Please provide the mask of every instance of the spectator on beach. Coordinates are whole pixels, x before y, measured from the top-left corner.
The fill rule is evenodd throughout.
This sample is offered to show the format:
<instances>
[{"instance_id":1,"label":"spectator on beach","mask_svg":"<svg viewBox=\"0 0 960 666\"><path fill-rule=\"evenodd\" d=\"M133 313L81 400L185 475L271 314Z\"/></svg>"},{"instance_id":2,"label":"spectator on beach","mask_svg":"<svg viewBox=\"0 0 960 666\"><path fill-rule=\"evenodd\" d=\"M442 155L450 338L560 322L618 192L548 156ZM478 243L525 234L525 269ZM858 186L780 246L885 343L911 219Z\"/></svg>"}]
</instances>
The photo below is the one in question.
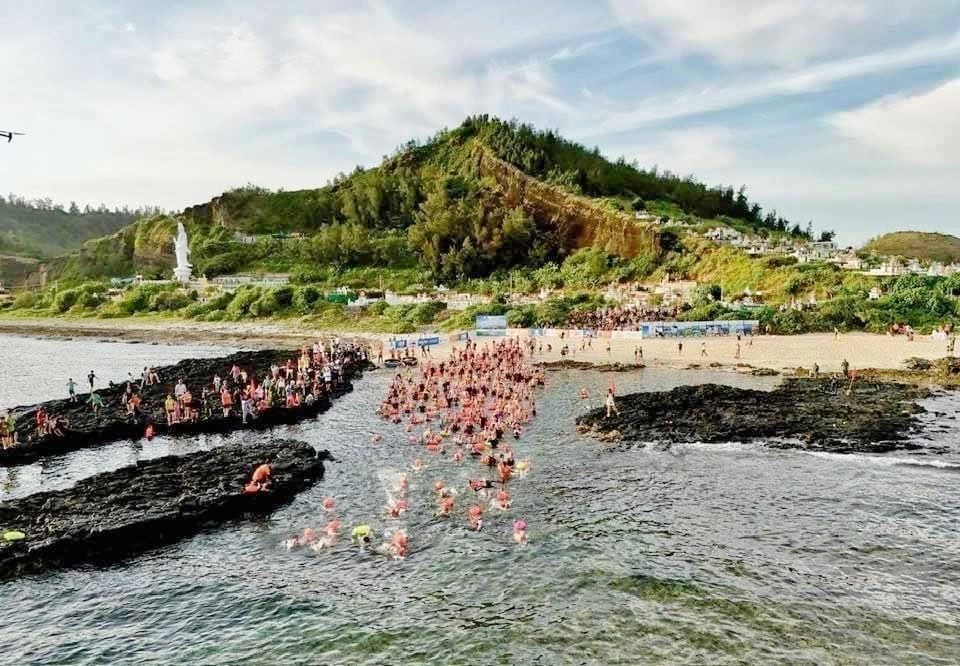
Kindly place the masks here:
<instances>
[{"instance_id":1,"label":"spectator on beach","mask_svg":"<svg viewBox=\"0 0 960 666\"><path fill-rule=\"evenodd\" d=\"M93 391L95 382L96 376L93 370L91 370L88 375L87 377L91 391Z\"/></svg>"},{"instance_id":2,"label":"spectator on beach","mask_svg":"<svg viewBox=\"0 0 960 666\"><path fill-rule=\"evenodd\" d=\"M76 402L76 382L71 378L68 379L67 386L70 402Z\"/></svg>"}]
</instances>

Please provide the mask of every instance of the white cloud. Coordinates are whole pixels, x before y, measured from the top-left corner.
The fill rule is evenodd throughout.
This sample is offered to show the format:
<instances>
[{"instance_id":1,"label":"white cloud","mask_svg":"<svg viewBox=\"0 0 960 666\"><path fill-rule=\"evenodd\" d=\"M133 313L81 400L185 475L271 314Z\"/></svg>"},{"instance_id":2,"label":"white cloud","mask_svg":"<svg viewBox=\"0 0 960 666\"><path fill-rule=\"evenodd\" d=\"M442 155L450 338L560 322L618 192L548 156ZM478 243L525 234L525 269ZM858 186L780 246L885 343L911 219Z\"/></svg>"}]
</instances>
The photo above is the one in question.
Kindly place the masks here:
<instances>
[{"instance_id":1,"label":"white cloud","mask_svg":"<svg viewBox=\"0 0 960 666\"><path fill-rule=\"evenodd\" d=\"M489 113L558 129L566 136L597 142L610 154L622 147L627 157L714 183L747 183L763 204L773 205L799 190L822 203L856 200L855 191L907 192L920 189L902 169L867 170L864 154L906 155L911 144L919 147L909 159L947 167L960 133L945 115L948 108L957 116L953 87L916 98L895 98L834 116L812 141L830 142L833 152L812 149L809 163L783 151L743 144L744 138L717 123L679 130L669 125L678 119L778 98L788 105L792 96L855 82L860 77L922 64L958 62L960 34L944 39L940 27L897 33L886 47L877 37L913 8L906 2L882 9L881 0L852 0L848 3L724 0L650 0L628 7L626 2L601 3L344 3L284 0L278 8L246 0L231 3L229 14L202 2L137 5L98 0L64 11L61 3L37 1L37 7L0 23L0 77L8 93L0 101L0 127L29 130L28 139L0 147L0 179L6 188L28 195L111 203L155 203L172 209L205 200L226 188L247 182L289 189L314 186L358 163L371 164L409 138L423 138L472 114ZM664 125L641 144L632 130L652 123ZM931 174L923 181L945 197L947 179ZM940 143L912 127L939 128ZM960 0L930 0L928 7L960 6ZM770 141L761 129L747 138L755 144ZM715 61L705 71L690 53ZM816 159L830 166L825 176Z\"/></svg>"},{"instance_id":2,"label":"white cloud","mask_svg":"<svg viewBox=\"0 0 960 666\"><path fill-rule=\"evenodd\" d=\"M853 110L832 114L827 119L828 124L843 136L863 148L877 153L885 159L910 165L945 167L960 173L960 78L956 78L926 92L912 96L892 96Z\"/></svg>"},{"instance_id":3,"label":"white cloud","mask_svg":"<svg viewBox=\"0 0 960 666\"><path fill-rule=\"evenodd\" d=\"M702 179L707 174L721 173L736 163L738 158L734 134L730 129L722 126L701 126L692 128L658 133L648 141L636 146L625 147L621 151L628 161L636 160L641 167L649 168L655 165L661 170L668 170L681 175L693 174Z\"/></svg>"},{"instance_id":4,"label":"white cloud","mask_svg":"<svg viewBox=\"0 0 960 666\"><path fill-rule=\"evenodd\" d=\"M937 38L921 41L902 47L824 63L791 71L769 73L723 85L700 85L664 94L659 94L631 102L629 110L607 115L594 124L583 126L577 130L577 136L587 137L630 130L645 125L730 109L763 100L818 91L841 82L867 75L920 64L954 60L960 57L960 31L948 39Z\"/></svg>"},{"instance_id":5,"label":"white cloud","mask_svg":"<svg viewBox=\"0 0 960 666\"><path fill-rule=\"evenodd\" d=\"M835 54L847 47L853 34L881 25L895 26L906 12L913 12L913 6L874 0L719 0L611 0L611 9L624 25L639 32L657 37L670 50L703 54L727 64L744 63L748 64L765 63L794 66L822 56Z\"/></svg>"}]
</instances>

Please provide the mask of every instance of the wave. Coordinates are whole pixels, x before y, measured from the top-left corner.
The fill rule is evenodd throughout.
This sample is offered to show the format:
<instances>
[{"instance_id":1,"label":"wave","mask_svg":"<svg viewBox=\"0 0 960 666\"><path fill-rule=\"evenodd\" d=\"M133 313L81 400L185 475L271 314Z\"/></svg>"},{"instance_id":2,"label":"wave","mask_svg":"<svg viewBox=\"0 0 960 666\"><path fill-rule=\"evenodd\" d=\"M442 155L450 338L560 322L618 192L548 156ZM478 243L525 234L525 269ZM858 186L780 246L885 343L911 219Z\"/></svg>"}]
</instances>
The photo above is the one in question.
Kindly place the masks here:
<instances>
[{"instance_id":1,"label":"wave","mask_svg":"<svg viewBox=\"0 0 960 666\"><path fill-rule=\"evenodd\" d=\"M902 466L940 469L960 472L960 461L951 461L890 456L849 453L835 453L819 451L806 451L798 450L799 453L803 453L811 456L857 463L873 464L883 466Z\"/></svg>"}]
</instances>

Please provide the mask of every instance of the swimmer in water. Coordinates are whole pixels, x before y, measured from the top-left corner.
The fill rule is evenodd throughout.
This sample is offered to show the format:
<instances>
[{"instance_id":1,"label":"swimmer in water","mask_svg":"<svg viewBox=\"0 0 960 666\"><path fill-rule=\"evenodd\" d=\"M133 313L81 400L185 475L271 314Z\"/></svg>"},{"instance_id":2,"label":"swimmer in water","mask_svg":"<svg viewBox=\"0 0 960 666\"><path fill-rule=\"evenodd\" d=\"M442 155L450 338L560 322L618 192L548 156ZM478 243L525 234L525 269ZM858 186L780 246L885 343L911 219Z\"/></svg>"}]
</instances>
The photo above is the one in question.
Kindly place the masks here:
<instances>
[{"instance_id":1,"label":"swimmer in water","mask_svg":"<svg viewBox=\"0 0 960 666\"><path fill-rule=\"evenodd\" d=\"M506 511L510 509L512 504L510 496L505 490L501 490L497 492L495 501L494 505L502 511Z\"/></svg>"},{"instance_id":2,"label":"swimmer in water","mask_svg":"<svg viewBox=\"0 0 960 666\"><path fill-rule=\"evenodd\" d=\"M481 505L475 504L468 509L468 518L467 518L470 529L477 531L482 530L483 524L483 509Z\"/></svg>"},{"instance_id":3,"label":"swimmer in water","mask_svg":"<svg viewBox=\"0 0 960 666\"><path fill-rule=\"evenodd\" d=\"M398 530L393 533L389 547L395 559L404 559L408 551L408 538L406 532L403 530Z\"/></svg>"},{"instance_id":4,"label":"swimmer in water","mask_svg":"<svg viewBox=\"0 0 960 666\"><path fill-rule=\"evenodd\" d=\"M336 545L341 528L340 520L334 519L329 521L324 529L325 536L318 539L311 547L316 553L325 548L330 548Z\"/></svg>"},{"instance_id":5,"label":"swimmer in water","mask_svg":"<svg viewBox=\"0 0 960 666\"><path fill-rule=\"evenodd\" d=\"M331 496L324 499L322 504L324 509L328 511L332 510L336 504L335 500Z\"/></svg>"},{"instance_id":6,"label":"swimmer in water","mask_svg":"<svg viewBox=\"0 0 960 666\"><path fill-rule=\"evenodd\" d=\"M464 453L462 449L458 447L454 452L453 457L453 461L458 463L462 461L464 457Z\"/></svg>"},{"instance_id":7,"label":"swimmer in water","mask_svg":"<svg viewBox=\"0 0 960 666\"><path fill-rule=\"evenodd\" d=\"M436 515L439 516L449 516L453 511L455 502L453 497L445 496L440 499L438 509Z\"/></svg>"},{"instance_id":8,"label":"swimmer in water","mask_svg":"<svg viewBox=\"0 0 960 666\"><path fill-rule=\"evenodd\" d=\"M305 528L303 532L302 536L292 538L287 540L286 545L287 549L291 550L312 545L316 540L316 532L311 528Z\"/></svg>"},{"instance_id":9,"label":"swimmer in water","mask_svg":"<svg viewBox=\"0 0 960 666\"><path fill-rule=\"evenodd\" d=\"M415 459L411 467L412 471L417 472L421 472L424 468L423 462L419 459Z\"/></svg>"},{"instance_id":10,"label":"swimmer in water","mask_svg":"<svg viewBox=\"0 0 960 666\"><path fill-rule=\"evenodd\" d=\"M351 533L351 543L358 543L362 548L370 545L373 538L373 530L369 527L371 526L363 524L365 525L360 525L354 528Z\"/></svg>"},{"instance_id":11,"label":"swimmer in water","mask_svg":"<svg viewBox=\"0 0 960 666\"><path fill-rule=\"evenodd\" d=\"M513 538L514 542L521 546L525 545L527 541L526 533L527 525L524 519L519 519L514 522L513 531Z\"/></svg>"},{"instance_id":12,"label":"swimmer in water","mask_svg":"<svg viewBox=\"0 0 960 666\"><path fill-rule=\"evenodd\" d=\"M581 388L579 392L579 397L583 400L585 400L589 399L589 394L586 388Z\"/></svg>"},{"instance_id":13,"label":"swimmer in water","mask_svg":"<svg viewBox=\"0 0 960 666\"><path fill-rule=\"evenodd\" d=\"M515 468L515 473L518 478L522 478L531 470L531 465L529 459L522 459L516 463Z\"/></svg>"},{"instance_id":14,"label":"swimmer in water","mask_svg":"<svg viewBox=\"0 0 960 666\"><path fill-rule=\"evenodd\" d=\"M374 443L380 442L382 439L382 435L378 433L376 433L372 435L371 441Z\"/></svg>"},{"instance_id":15,"label":"swimmer in water","mask_svg":"<svg viewBox=\"0 0 960 666\"><path fill-rule=\"evenodd\" d=\"M408 508L408 503L406 499L399 498L392 501L387 507L387 516L390 518L399 518Z\"/></svg>"}]
</instances>

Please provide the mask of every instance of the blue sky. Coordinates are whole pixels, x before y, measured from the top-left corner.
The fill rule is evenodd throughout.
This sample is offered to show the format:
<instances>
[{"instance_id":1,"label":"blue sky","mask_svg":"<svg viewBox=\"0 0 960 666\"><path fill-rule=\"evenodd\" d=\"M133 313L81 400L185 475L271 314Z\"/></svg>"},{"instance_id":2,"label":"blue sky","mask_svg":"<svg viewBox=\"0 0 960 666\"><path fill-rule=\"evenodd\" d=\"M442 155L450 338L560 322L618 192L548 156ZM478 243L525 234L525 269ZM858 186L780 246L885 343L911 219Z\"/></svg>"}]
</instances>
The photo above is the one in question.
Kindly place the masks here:
<instances>
[{"instance_id":1,"label":"blue sky","mask_svg":"<svg viewBox=\"0 0 960 666\"><path fill-rule=\"evenodd\" d=\"M6 14L0 25L0 129L24 129L30 134L0 148L0 190L83 203L154 204L177 210L248 182L272 188L312 188L358 164L373 165L410 137L424 138L475 113L489 113L550 128L606 154L697 177L708 184L746 185L751 198L795 221L838 230L840 241L855 244L884 231L909 228L960 234L960 0L893 2L885 0L611 0L607 2L318 2L306 0L206 2L33 2L31 10Z\"/></svg>"}]
</instances>

